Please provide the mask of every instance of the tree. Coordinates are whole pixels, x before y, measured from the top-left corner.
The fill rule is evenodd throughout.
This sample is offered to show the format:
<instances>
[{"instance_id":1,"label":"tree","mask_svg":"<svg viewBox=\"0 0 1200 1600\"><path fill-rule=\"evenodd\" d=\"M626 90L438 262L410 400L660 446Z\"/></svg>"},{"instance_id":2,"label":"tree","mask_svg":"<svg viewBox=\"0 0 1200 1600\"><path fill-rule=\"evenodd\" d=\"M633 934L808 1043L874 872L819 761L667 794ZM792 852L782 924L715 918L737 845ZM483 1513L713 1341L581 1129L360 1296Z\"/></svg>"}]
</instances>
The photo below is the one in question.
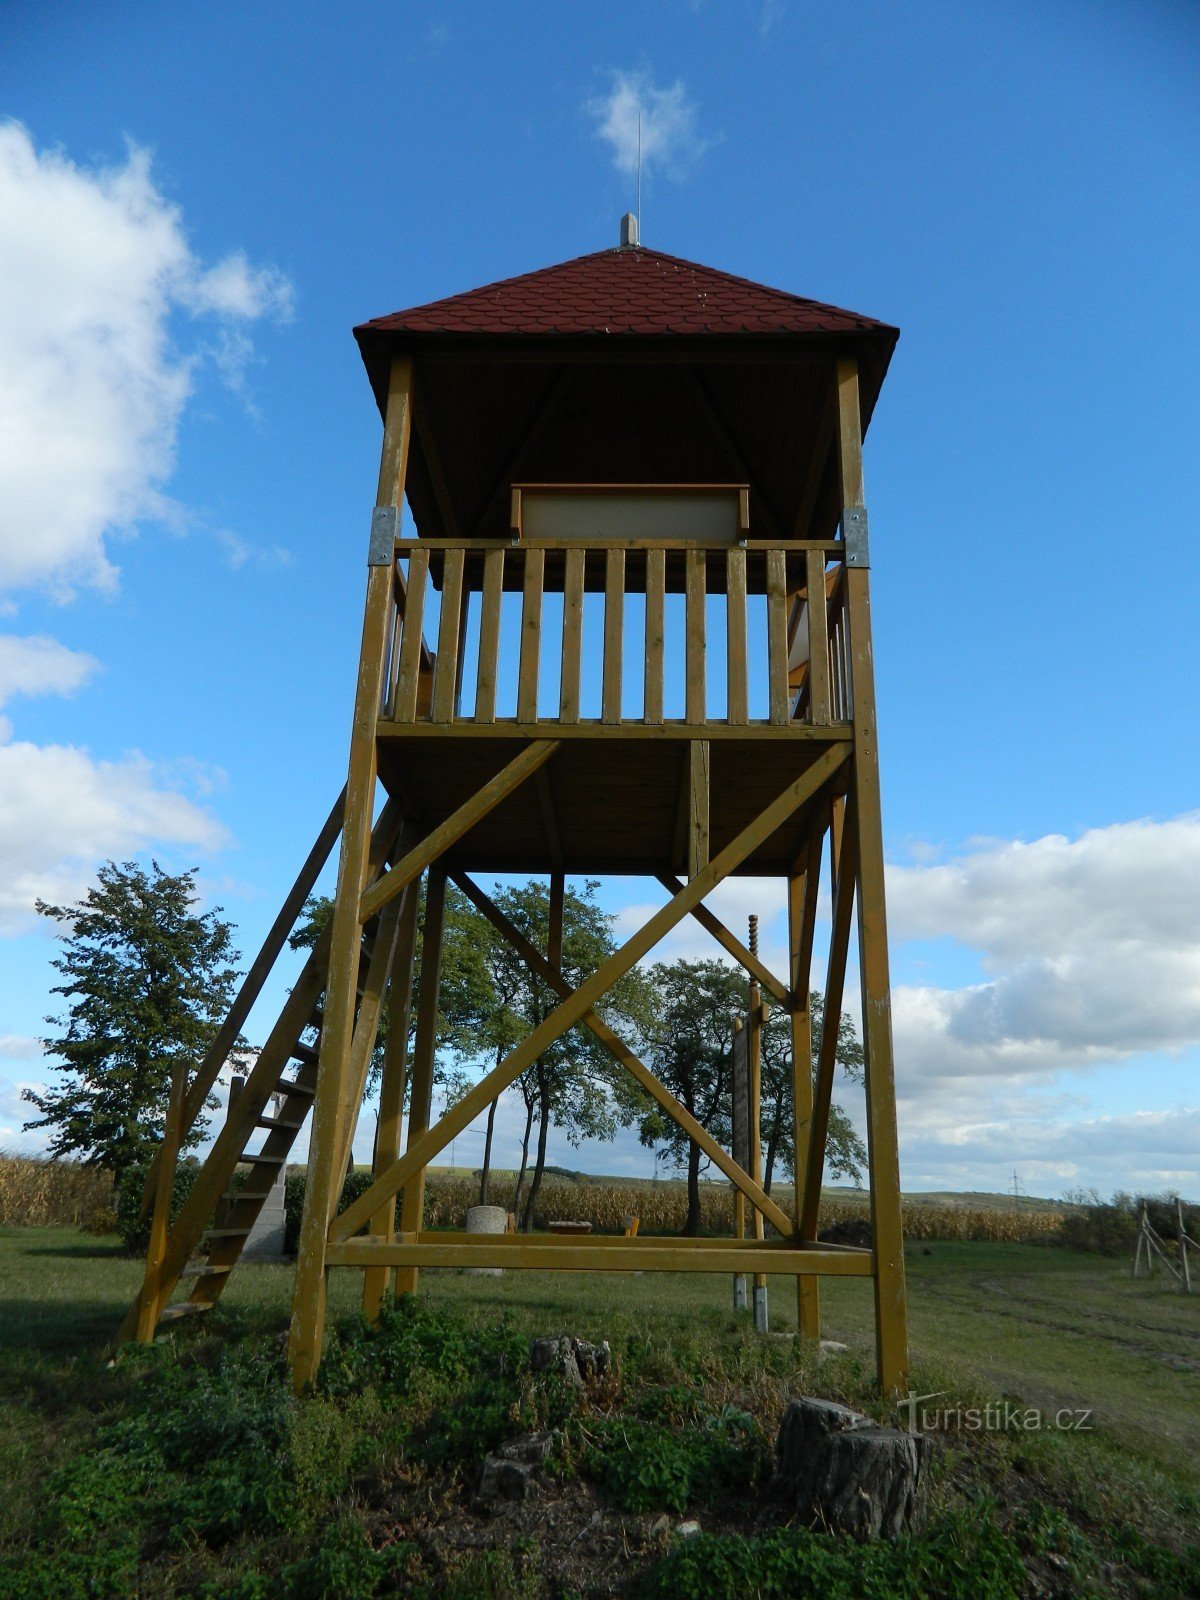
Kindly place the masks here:
<instances>
[{"instance_id":1,"label":"tree","mask_svg":"<svg viewBox=\"0 0 1200 1600\"><path fill-rule=\"evenodd\" d=\"M653 967L654 1021L647 1034L647 1062L662 1082L718 1141L728 1146L731 1133L733 1020L747 1012L749 983L743 971L719 960L679 961ZM762 1036L760 1133L766 1145L764 1188L769 1192L776 1163L794 1171L790 1018L780 1007L769 1014ZM700 1150L677 1125L655 1109L641 1117L641 1142L664 1150L670 1162L687 1173L688 1203L684 1234L696 1235L700 1224L699 1178L705 1166ZM858 1179L867 1154L840 1106L831 1106L826 1162L834 1175ZM836 1061L853 1077L861 1076L863 1054L850 1017L842 1015ZM811 994L814 1019L812 1069L815 1073L820 1045L821 995Z\"/></svg>"},{"instance_id":2,"label":"tree","mask_svg":"<svg viewBox=\"0 0 1200 1600\"><path fill-rule=\"evenodd\" d=\"M527 1112L515 1204L523 1230L530 1230L545 1168L549 1127L560 1126L574 1145L586 1137L611 1138L620 1123L629 1120L634 1102L625 1082L625 1074L590 1031L580 1025L558 1038L517 1081ZM560 997L532 972L510 942L492 930L485 936L481 927L478 947L490 974L491 992L486 1009L475 1018L475 1050L459 1049L460 1059L483 1059L490 1068L558 1007ZM566 889L563 903L562 972L573 989L593 973L614 950L610 918L595 902L591 883L582 890ZM547 950L551 902L547 883L535 880L520 886L497 890L493 897L499 910L538 950ZM610 1026L641 1020L644 1010L645 981L636 973L628 975L605 996L600 1008ZM490 1157L490 1134L496 1103L489 1109L489 1137L480 1192L485 1194ZM529 1150L535 1127L537 1132L533 1171L526 1191Z\"/></svg>"},{"instance_id":3,"label":"tree","mask_svg":"<svg viewBox=\"0 0 1200 1600\"><path fill-rule=\"evenodd\" d=\"M720 1143L729 1144L731 1123L733 1019L747 1010L746 980L740 971L719 960L689 961L656 964L650 972L654 1011L646 1039L647 1065L684 1106ZM690 1237L699 1233L701 1150L674 1122L655 1109L642 1117L640 1136L644 1145L664 1147L671 1163L686 1170L688 1202L683 1232Z\"/></svg>"},{"instance_id":4,"label":"tree","mask_svg":"<svg viewBox=\"0 0 1200 1600\"><path fill-rule=\"evenodd\" d=\"M763 1188L769 1194L777 1162L794 1178L795 1164L794 1135L794 1099L790 1015L781 1008L772 1009L762 1033L761 1132L765 1147ZM867 1156L865 1148L840 1105L830 1103L825 1164L831 1176L860 1183ZM852 1081L861 1083L865 1056L851 1017L845 1013L840 1016L835 1062ZM817 990L810 993L812 1071L815 1079L822 1037L823 996Z\"/></svg>"},{"instance_id":5,"label":"tree","mask_svg":"<svg viewBox=\"0 0 1200 1600\"><path fill-rule=\"evenodd\" d=\"M54 1128L50 1156L81 1155L86 1164L103 1166L117 1175L152 1156L162 1137L172 1076L177 1064L198 1065L230 1005L239 956L232 943L232 927L220 917L220 907L198 915L194 870L171 876L153 862L150 874L135 863L107 861L81 903L65 908L37 901L38 913L64 926L61 956L52 963L64 981L51 991L67 999L67 1016L45 1019L60 1033L42 1040L48 1050L63 1061L64 1084L41 1093L26 1089L23 1095L41 1114L24 1128ZM199 1117L185 1138L186 1147L199 1143L206 1131L206 1119Z\"/></svg>"}]
</instances>

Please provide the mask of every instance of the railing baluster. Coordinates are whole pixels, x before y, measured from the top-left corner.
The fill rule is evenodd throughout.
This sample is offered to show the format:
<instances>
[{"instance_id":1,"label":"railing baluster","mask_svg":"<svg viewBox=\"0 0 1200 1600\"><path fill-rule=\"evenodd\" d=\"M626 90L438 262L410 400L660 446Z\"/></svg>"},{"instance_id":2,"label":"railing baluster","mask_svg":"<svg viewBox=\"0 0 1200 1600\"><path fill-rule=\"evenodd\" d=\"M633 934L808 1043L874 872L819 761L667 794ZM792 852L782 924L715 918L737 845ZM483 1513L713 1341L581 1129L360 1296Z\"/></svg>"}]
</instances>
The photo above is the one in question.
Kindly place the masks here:
<instances>
[{"instance_id":1,"label":"railing baluster","mask_svg":"<svg viewBox=\"0 0 1200 1600\"><path fill-rule=\"evenodd\" d=\"M731 548L727 554L726 572L727 606L727 721L734 725L745 725L748 720L747 635L746 602L746 557L743 548Z\"/></svg>"},{"instance_id":2,"label":"railing baluster","mask_svg":"<svg viewBox=\"0 0 1200 1600\"><path fill-rule=\"evenodd\" d=\"M445 551L437 656L435 664L431 711L431 720L436 723L448 723L453 720L456 709L456 692L458 680L458 654L460 642L461 607L465 551L459 548Z\"/></svg>"},{"instance_id":3,"label":"railing baluster","mask_svg":"<svg viewBox=\"0 0 1200 1600\"><path fill-rule=\"evenodd\" d=\"M644 691L644 721L648 724L661 724L663 717L664 607L665 573L665 550L652 548L646 556L645 668Z\"/></svg>"},{"instance_id":4,"label":"railing baluster","mask_svg":"<svg viewBox=\"0 0 1200 1600\"><path fill-rule=\"evenodd\" d=\"M410 722L415 720L422 653L422 624L429 563L429 551L417 548L410 555L397 683L393 704L393 716L397 722Z\"/></svg>"},{"instance_id":5,"label":"railing baluster","mask_svg":"<svg viewBox=\"0 0 1200 1600\"><path fill-rule=\"evenodd\" d=\"M830 674L830 651L825 589L825 558L823 553L811 550L806 553L806 574L809 645L808 701L809 721L815 726L827 726L831 719Z\"/></svg>"},{"instance_id":6,"label":"railing baluster","mask_svg":"<svg viewBox=\"0 0 1200 1600\"><path fill-rule=\"evenodd\" d=\"M475 711L475 721L489 723L494 722L498 667L500 620L505 556L505 548L499 547L485 552L480 625Z\"/></svg>"},{"instance_id":7,"label":"railing baluster","mask_svg":"<svg viewBox=\"0 0 1200 1600\"><path fill-rule=\"evenodd\" d=\"M787 678L787 606L785 557L783 550L769 550L767 554L767 624L769 715L771 723L777 725L787 724L789 715L789 698Z\"/></svg>"},{"instance_id":8,"label":"railing baluster","mask_svg":"<svg viewBox=\"0 0 1200 1600\"><path fill-rule=\"evenodd\" d=\"M566 554L564 584L562 660L560 686L560 722L574 724L579 722L581 652L584 586L585 552L581 547L571 547Z\"/></svg>"},{"instance_id":9,"label":"railing baluster","mask_svg":"<svg viewBox=\"0 0 1200 1600\"><path fill-rule=\"evenodd\" d=\"M538 549L524 551L525 560L517 708L517 720L524 723L537 721L544 561L544 550Z\"/></svg>"},{"instance_id":10,"label":"railing baluster","mask_svg":"<svg viewBox=\"0 0 1200 1600\"><path fill-rule=\"evenodd\" d=\"M705 629L706 583L706 550L689 549L686 554L685 622L686 630L686 721L690 724L700 724L706 720L706 652Z\"/></svg>"},{"instance_id":11,"label":"railing baluster","mask_svg":"<svg viewBox=\"0 0 1200 1600\"><path fill-rule=\"evenodd\" d=\"M606 552L605 586L605 609L602 696L602 721L607 724L615 724L621 721L623 624L625 572L625 554L623 550L611 549Z\"/></svg>"}]
</instances>

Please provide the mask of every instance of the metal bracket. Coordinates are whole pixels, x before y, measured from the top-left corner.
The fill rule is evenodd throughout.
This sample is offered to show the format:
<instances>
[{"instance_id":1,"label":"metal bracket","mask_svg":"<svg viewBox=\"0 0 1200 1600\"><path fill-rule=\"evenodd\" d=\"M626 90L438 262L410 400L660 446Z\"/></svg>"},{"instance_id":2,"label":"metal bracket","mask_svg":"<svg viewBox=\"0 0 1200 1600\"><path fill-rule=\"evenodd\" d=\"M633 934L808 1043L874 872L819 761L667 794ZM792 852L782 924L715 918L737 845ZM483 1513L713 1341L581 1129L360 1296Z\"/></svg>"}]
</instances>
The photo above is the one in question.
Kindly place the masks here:
<instances>
[{"instance_id":1,"label":"metal bracket","mask_svg":"<svg viewBox=\"0 0 1200 1600\"><path fill-rule=\"evenodd\" d=\"M399 506L377 505L372 514L369 550L367 563L370 567L391 565L394 559L395 544L399 535L401 514Z\"/></svg>"},{"instance_id":2,"label":"metal bracket","mask_svg":"<svg viewBox=\"0 0 1200 1600\"><path fill-rule=\"evenodd\" d=\"M842 517L842 531L845 548L845 563L848 568L870 568L867 513L865 506L845 507Z\"/></svg>"}]
</instances>

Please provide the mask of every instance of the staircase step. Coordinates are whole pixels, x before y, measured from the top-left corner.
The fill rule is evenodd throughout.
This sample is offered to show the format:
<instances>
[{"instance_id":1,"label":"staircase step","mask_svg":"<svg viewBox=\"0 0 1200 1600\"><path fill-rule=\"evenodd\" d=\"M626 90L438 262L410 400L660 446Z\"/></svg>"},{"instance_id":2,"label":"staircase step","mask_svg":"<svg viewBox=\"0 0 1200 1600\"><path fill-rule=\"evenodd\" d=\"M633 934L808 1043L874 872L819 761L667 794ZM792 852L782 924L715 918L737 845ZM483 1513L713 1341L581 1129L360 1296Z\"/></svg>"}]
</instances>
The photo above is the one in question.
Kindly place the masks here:
<instances>
[{"instance_id":1,"label":"staircase step","mask_svg":"<svg viewBox=\"0 0 1200 1600\"><path fill-rule=\"evenodd\" d=\"M212 1276L228 1274L233 1268L228 1265L201 1265L185 1267L179 1275L180 1279L189 1278L201 1278Z\"/></svg>"},{"instance_id":2,"label":"staircase step","mask_svg":"<svg viewBox=\"0 0 1200 1600\"><path fill-rule=\"evenodd\" d=\"M295 1095L310 1099L315 1098L316 1088L291 1080L280 1080L277 1085L277 1092L285 1097Z\"/></svg>"},{"instance_id":3,"label":"staircase step","mask_svg":"<svg viewBox=\"0 0 1200 1600\"><path fill-rule=\"evenodd\" d=\"M159 1324L181 1320L190 1316L202 1314L212 1309L211 1304L187 1301L165 1307L159 1317Z\"/></svg>"},{"instance_id":4,"label":"staircase step","mask_svg":"<svg viewBox=\"0 0 1200 1600\"><path fill-rule=\"evenodd\" d=\"M299 1042L293 1048L291 1055L296 1059L310 1065L316 1065L318 1058L318 1052L315 1047Z\"/></svg>"},{"instance_id":5,"label":"staircase step","mask_svg":"<svg viewBox=\"0 0 1200 1600\"><path fill-rule=\"evenodd\" d=\"M206 1234L207 1239L247 1237L252 1229L249 1225L244 1227L225 1227L209 1229Z\"/></svg>"},{"instance_id":6,"label":"staircase step","mask_svg":"<svg viewBox=\"0 0 1200 1600\"><path fill-rule=\"evenodd\" d=\"M286 1162L286 1156L241 1154L238 1159L239 1164L260 1164L281 1165Z\"/></svg>"},{"instance_id":7,"label":"staircase step","mask_svg":"<svg viewBox=\"0 0 1200 1600\"><path fill-rule=\"evenodd\" d=\"M257 1119L255 1125L260 1128L275 1130L282 1130L297 1131L303 1126L302 1121L292 1121L266 1116Z\"/></svg>"},{"instance_id":8,"label":"staircase step","mask_svg":"<svg viewBox=\"0 0 1200 1600\"><path fill-rule=\"evenodd\" d=\"M244 1200L251 1201L265 1201L269 1196L269 1192L253 1192L244 1190L233 1192L226 1192L221 1199L226 1202L236 1202Z\"/></svg>"}]
</instances>

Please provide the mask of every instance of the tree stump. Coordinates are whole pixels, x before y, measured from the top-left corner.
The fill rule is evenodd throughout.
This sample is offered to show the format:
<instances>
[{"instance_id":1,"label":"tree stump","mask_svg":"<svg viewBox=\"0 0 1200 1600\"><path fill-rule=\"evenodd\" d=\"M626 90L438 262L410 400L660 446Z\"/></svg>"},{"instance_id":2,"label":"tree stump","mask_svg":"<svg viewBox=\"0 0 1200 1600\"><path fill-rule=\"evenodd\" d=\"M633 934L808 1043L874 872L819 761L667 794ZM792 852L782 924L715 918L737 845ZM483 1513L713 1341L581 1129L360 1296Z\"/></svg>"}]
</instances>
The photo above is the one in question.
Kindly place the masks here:
<instances>
[{"instance_id":1,"label":"tree stump","mask_svg":"<svg viewBox=\"0 0 1200 1600\"><path fill-rule=\"evenodd\" d=\"M932 1446L927 1436L875 1425L867 1418L833 1402L807 1398L790 1402L782 1420L776 1444L776 1469L771 1485L808 1523L863 1540L893 1539L910 1526L920 1509L924 1477Z\"/></svg>"}]
</instances>

